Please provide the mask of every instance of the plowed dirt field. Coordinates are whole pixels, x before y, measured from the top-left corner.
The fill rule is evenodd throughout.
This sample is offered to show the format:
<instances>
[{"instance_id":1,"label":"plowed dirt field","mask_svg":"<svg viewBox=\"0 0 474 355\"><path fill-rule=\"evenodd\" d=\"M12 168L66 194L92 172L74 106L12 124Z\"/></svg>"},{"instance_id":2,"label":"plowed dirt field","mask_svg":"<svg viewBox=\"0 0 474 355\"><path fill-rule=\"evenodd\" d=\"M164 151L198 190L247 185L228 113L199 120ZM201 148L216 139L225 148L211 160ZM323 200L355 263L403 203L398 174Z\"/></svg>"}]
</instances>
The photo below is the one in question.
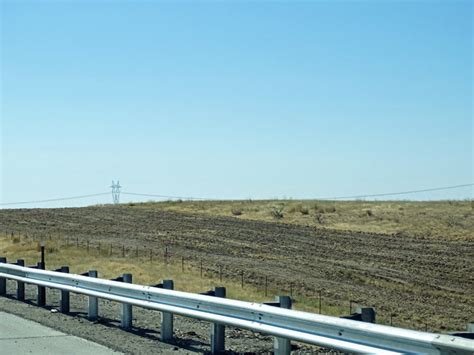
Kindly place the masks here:
<instances>
[{"instance_id":1,"label":"plowed dirt field","mask_svg":"<svg viewBox=\"0 0 474 355\"><path fill-rule=\"evenodd\" d=\"M386 324L392 313L394 324L411 328L435 331L462 330L474 317L474 245L472 241L394 234L377 234L357 232L337 232L319 228L277 223L242 220L230 217L214 217L121 206L56 209L36 209L0 210L0 231L42 236L52 234L70 238L75 243L77 237L82 245L87 241L106 246L112 243L117 250L123 245L131 252L139 248L140 253L154 251L155 255L162 255L166 247L170 260L179 260L184 257L197 263L202 259L206 267L216 270L222 264L224 275L238 279L243 270L246 282L261 286L266 276L273 287L289 290L291 282L292 293L313 296L322 289L324 301L349 308L349 300L356 300L360 305L374 306L381 321Z\"/></svg>"}]
</instances>

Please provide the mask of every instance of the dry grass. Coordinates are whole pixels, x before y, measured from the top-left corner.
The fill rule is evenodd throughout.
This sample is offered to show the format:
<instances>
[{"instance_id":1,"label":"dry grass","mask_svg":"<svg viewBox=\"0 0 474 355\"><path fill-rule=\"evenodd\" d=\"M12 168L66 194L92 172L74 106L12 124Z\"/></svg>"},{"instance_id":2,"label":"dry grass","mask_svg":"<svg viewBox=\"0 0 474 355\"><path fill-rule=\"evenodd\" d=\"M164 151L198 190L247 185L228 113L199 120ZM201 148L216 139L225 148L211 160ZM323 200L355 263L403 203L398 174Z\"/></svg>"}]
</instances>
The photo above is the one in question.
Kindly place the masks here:
<instances>
[{"instance_id":1,"label":"dry grass","mask_svg":"<svg viewBox=\"0 0 474 355\"><path fill-rule=\"evenodd\" d=\"M133 204L132 208L146 208L167 210L188 213L200 213L212 216L230 216L235 218L264 221L276 223L286 223L332 229L392 234L401 234L448 239L474 239L474 211L472 201L426 201L422 202L410 201L340 201L292 200L266 200L260 201L247 200L243 201L180 201L153 202L138 204ZM279 218L275 218L275 211L279 211Z\"/></svg>"},{"instance_id":2,"label":"dry grass","mask_svg":"<svg viewBox=\"0 0 474 355\"><path fill-rule=\"evenodd\" d=\"M195 293L209 290L216 286L225 286L227 290L227 297L235 299L253 302L260 302L271 301L274 295L288 294L268 287L266 297L263 287L258 288L254 285L244 284L244 287L232 277L223 277L221 282L218 275L205 270L202 278L200 268L193 265L186 261L183 272L181 261L167 263L157 260L150 261L149 257L135 257L135 255L127 257L109 256L107 250L103 250L99 253L97 249L90 248L89 253L84 246L78 247L73 243L68 245L58 236L50 236L46 243L45 262L48 270L53 270L65 265L69 266L70 272L79 274L91 270L98 270L100 278L112 279L126 273L132 273L134 284L151 285L156 284L165 279L174 279L175 289ZM0 236L0 256L7 257L8 262L13 262L19 259L25 259L25 265L36 265L40 258L40 252L39 242L34 240L30 237L16 234L13 238L4 235ZM319 312L319 297L310 297L302 295L293 295L295 309L313 312ZM341 315L348 310L335 304L330 304L327 299L323 299L321 310L323 314L334 315Z\"/></svg>"}]
</instances>

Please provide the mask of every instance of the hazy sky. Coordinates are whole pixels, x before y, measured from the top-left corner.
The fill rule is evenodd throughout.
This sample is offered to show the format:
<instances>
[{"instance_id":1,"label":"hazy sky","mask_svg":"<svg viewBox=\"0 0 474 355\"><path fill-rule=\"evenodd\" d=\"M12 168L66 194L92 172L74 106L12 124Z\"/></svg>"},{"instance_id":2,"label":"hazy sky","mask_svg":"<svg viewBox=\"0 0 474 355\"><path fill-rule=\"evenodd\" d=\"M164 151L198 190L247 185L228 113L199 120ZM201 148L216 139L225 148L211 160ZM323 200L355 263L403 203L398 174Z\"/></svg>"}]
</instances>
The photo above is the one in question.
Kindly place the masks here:
<instances>
[{"instance_id":1,"label":"hazy sky","mask_svg":"<svg viewBox=\"0 0 474 355\"><path fill-rule=\"evenodd\" d=\"M112 179L120 179L125 191L216 198L303 198L385 192L469 183L473 181L473 1L308 1L304 2L232 1L196 2L128 1L1 1L1 178L0 203L107 192ZM416 198L460 198L472 196L472 188L422 194ZM111 201L109 196L80 201L53 203L41 206L73 205Z\"/></svg>"}]
</instances>

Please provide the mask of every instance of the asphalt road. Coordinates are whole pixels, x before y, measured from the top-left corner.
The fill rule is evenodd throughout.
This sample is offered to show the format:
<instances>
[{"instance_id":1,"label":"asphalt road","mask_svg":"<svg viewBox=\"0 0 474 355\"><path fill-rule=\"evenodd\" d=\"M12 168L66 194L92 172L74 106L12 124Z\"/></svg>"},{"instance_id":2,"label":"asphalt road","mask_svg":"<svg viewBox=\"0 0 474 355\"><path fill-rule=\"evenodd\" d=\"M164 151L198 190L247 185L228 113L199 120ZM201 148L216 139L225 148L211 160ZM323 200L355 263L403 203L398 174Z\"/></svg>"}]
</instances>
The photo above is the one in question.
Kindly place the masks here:
<instances>
[{"instance_id":1,"label":"asphalt road","mask_svg":"<svg viewBox=\"0 0 474 355\"><path fill-rule=\"evenodd\" d=\"M52 354L82 354L87 355L91 354L100 355L119 354L103 346L74 336L63 333L53 329L8 313L0 312L0 349L2 354L43 354L47 355Z\"/></svg>"}]
</instances>

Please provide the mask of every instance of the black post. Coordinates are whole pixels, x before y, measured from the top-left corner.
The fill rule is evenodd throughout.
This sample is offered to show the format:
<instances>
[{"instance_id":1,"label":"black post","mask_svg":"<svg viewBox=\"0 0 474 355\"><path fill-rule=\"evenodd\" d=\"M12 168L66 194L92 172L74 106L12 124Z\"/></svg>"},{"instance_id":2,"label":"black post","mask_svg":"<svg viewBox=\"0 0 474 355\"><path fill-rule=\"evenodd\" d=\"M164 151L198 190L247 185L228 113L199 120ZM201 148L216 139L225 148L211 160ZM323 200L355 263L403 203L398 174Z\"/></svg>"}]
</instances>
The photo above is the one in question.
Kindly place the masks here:
<instances>
[{"instance_id":1,"label":"black post","mask_svg":"<svg viewBox=\"0 0 474 355\"><path fill-rule=\"evenodd\" d=\"M69 313L70 309L70 295L69 291L67 291L61 290L61 295L60 312L63 313ZM61 272L65 273L69 273L69 267L67 266L62 266L61 268Z\"/></svg>"},{"instance_id":2,"label":"black post","mask_svg":"<svg viewBox=\"0 0 474 355\"><path fill-rule=\"evenodd\" d=\"M6 279L4 278L0 278L0 295L6 295ZM6 257L0 257L0 263L7 263L7 261Z\"/></svg>"},{"instance_id":3,"label":"black post","mask_svg":"<svg viewBox=\"0 0 474 355\"><path fill-rule=\"evenodd\" d=\"M45 306L46 304L46 291L45 287L41 286L38 285L37 290L37 302L39 306ZM37 264L37 268L39 269L43 269L44 271L44 265L42 262L38 262Z\"/></svg>"},{"instance_id":4,"label":"black post","mask_svg":"<svg viewBox=\"0 0 474 355\"><path fill-rule=\"evenodd\" d=\"M41 262L42 268L44 271L45 267L45 246L43 241L42 240L40 245L41 255Z\"/></svg>"},{"instance_id":5,"label":"black post","mask_svg":"<svg viewBox=\"0 0 474 355\"><path fill-rule=\"evenodd\" d=\"M20 281L17 281L17 299L23 301L25 298L25 286L24 282ZM24 260L22 259L18 259L17 261L17 265L20 266L24 266L25 264Z\"/></svg>"}]
</instances>

